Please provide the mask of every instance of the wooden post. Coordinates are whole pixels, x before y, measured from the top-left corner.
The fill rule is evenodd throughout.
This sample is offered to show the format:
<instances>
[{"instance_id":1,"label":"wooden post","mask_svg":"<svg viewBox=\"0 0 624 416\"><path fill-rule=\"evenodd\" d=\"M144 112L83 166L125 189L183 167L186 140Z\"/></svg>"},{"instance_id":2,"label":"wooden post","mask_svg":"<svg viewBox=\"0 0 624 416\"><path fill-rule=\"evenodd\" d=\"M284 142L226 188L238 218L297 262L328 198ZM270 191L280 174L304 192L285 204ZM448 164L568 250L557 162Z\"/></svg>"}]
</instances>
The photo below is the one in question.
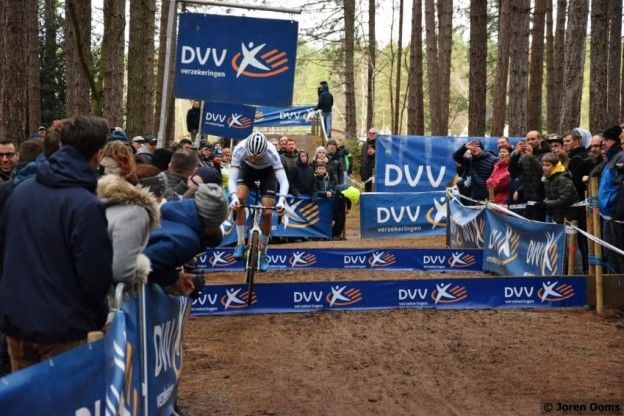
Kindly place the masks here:
<instances>
[{"instance_id":1,"label":"wooden post","mask_svg":"<svg viewBox=\"0 0 624 416\"><path fill-rule=\"evenodd\" d=\"M488 187L488 200L491 202L495 202L494 189L493 187Z\"/></svg>"},{"instance_id":2,"label":"wooden post","mask_svg":"<svg viewBox=\"0 0 624 416\"><path fill-rule=\"evenodd\" d=\"M595 269L596 297L596 311L599 315L603 315L604 311L603 273L603 269L601 265L596 265ZM593 235L598 238L601 238L601 225L599 208L595 203L592 207L593 227ZM598 192L598 179L593 176L590 180L590 195L597 198ZM602 246L599 244L594 244L595 258L598 261L602 262Z\"/></svg>"},{"instance_id":3,"label":"wooden post","mask_svg":"<svg viewBox=\"0 0 624 416\"><path fill-rule=\"evenodd\" d=\"M593 221L593 215L592 210L588 205L585 210L586 220L586 232L593 233L594 226ZM595 252L594 243L591 239L587 239L588 245L588 256L595 257ZM589 263L588 267L588 271L590 278L595 277L596 271L596 267L593 263L588 261ZM591 196L589 188L586 194L586 199Z\"/></svg>"},{"instance_id":4,"label":"wooden post","mask_svg":"<svg viewBox=\"0 0 624 416\"><path fill-rule=\"evenodd\" d=\"M569 236L568 241L568 266L567 264L568 271L568 275L574 275L574 270L576 250L577 240L577 232L575 229L569 228L570 232L568 235ZM569 222L574 226L578 226L578 220L573 220Z\"/></svg>"}]
</instances>

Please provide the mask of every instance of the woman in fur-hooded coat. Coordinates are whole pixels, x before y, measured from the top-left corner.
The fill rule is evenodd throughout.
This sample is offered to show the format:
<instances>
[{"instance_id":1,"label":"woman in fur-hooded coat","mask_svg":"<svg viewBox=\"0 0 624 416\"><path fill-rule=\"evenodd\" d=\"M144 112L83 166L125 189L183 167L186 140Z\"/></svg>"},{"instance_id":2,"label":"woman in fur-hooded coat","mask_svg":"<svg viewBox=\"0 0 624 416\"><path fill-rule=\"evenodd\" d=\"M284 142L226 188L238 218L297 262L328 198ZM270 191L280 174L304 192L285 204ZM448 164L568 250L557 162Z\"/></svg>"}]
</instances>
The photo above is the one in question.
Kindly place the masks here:
<instances>
[{"instance_id":1,"label":"woman in fur-hooded coat","mask_svg":"<svg viewBox=\"0 0 624 416\"><path fill-rule=\"evenodd\" d=\"M154 196L146 190L136 187L127 181L116 175L104 175L98 182L97 193L105 204L109 235L113 245L113 279L115 283L134 283L138 281L146 281L150 267L149 260L142 253L147 243L151 229L159 226L160 218L158 204Z\"/></svg>"}]
</instances>

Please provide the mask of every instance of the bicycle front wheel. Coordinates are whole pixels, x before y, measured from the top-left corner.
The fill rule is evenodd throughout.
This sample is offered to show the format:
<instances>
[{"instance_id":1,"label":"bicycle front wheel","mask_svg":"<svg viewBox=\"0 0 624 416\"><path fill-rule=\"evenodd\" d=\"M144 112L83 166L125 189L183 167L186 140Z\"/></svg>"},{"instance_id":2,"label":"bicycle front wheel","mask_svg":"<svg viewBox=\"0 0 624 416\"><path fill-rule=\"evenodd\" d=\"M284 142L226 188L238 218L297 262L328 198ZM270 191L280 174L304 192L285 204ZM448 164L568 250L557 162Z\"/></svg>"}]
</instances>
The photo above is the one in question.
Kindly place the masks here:
<instances>
[{"instance_id":1,"label":"bicycle front wheel","mask_svg":"<svg viewBox=\"0 0 624 416\"><path fill-rule=\"evenodd\" d=\"M247 305L250 306L253 301L253 292L254 280L255 274L258 268L258 264L259 252L260 236L258 231L253 231L251 235L250 242L248 248L248 253L246 266L245 271L245 276L247 287Z\"/></svg>"}]
</instances>

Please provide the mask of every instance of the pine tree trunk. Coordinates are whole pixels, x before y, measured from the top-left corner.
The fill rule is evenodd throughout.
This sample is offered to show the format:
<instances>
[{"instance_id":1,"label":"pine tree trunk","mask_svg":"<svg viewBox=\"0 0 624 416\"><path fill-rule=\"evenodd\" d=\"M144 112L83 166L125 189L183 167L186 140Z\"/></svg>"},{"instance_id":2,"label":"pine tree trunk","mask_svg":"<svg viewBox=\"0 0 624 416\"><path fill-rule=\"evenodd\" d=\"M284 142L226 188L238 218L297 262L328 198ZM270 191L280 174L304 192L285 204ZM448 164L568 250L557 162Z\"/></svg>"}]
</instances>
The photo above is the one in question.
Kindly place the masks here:
<instances>
[{"instance_id":1,"label":"pine tree trunk","mask_svg":"<svg viewBox=\"0 0 624 416\"><path fill-rule=\"evenodd\" d=\"M157 68L156 78L155 101L154 124L153 131L156 132L159 130L160 122L160 117L162 102L162 94L163 90L166 53L167 37L167 31L170 2L170 0L162 0L161 7L160 23L159 42ZM168 115L172 117L173 113Z\"/></svg>"},{"instance_id":2,"label":"pine tree trunk","mask_svg":"<svg viewBox=\"0 0 624 416\"><path fill-rule=\"evenodd\" d=\"M548 132L555 132L559 131L561 111L561 98L562 96L565 50L566 16L567 0L557 0L557 16L554 43L553 70L552 75L552 89L548 89L547 102Z\"/></svg>"},{"instance_id":3,"label":"pine tree trunk","mask_svg":"<svg viewBox=\"0 0 624 416\"><path fill-rule=\"evenodd\" d=\"M376 56L376 13L375 0L369 0L368 15L368 43L367 47L369 64L367 70L367 102L366 125L367 132L373 126L375 121L374 114L375 92Z\"/></svg>"},{"instance_id":4,"label":"pine tree trunk","mask_svg":"<svg viewBox=\"0 0 624 416\"><path fill-rule=\"evenodd\" d=\"M609 12L610 21L609 26L610 31L609 36L610 40L608 50L608 97L607 102L608 110L607 125L617 124L621 120L620 115L621 108L620 103L620 97L621 81L620 74L622 46L621 36L622 32L622 1L610 1L609 4L611 8Z\"/></svg>"},{"instance_id":5,"label":"pine tree trunk","mask_svg":"<svg viewBox=\"0 0 624 416\"><path fill-rule=\"evenodd\" d=\"M485 131L486 112L487 58L487 0L471 0L470 5L470 60L469 83L468 135L473 136L485 136Z\"/></svg>"},{"instance_id":6,"label":"pine tree trunk","mask_svg":"<svg viewBox=\"0 0 624 416\"><path fill-rule=\"evenodd\" d=\"M492 127L491 136L502 136L504 133L506 110L507 82L508 82L509 64L510 34L511 29L510 20L510 0L500 0L499 11L498 34L497 67L494 88L492 108Z\"/></svg>"},{"instance_id":7,"label":"pine tree trunk","mask_svg":"<svg viewBox=\"0 0 624 416\"><path fill-rule=\"evenodd\" d=\"M422 0L413 0L412 11L412 26L410 46L410 66L408 84L409 91L408 100L408 113L407 134L412 135L424 135L424 104L423 81L422 31Z\"/></svg>"},{"instance_id":8,"label":"pine tree trunk","mask_svg":"<svg viewBox=\"0 0 624 416\"><path fill-rule=\"evenodd\" d=\"M345 35L345 107L346 118L345 133L346 138L354 138L357 132L356 119L357 115L356 110L355 96L354 51L355 45L354 41L355 19L355 0L344 0Z\"/></svg>"},{"instance_id":9,"label":"pine tree trunk","mask_svg":"<svg viewBox=\"0 0 624 416\"><path fill-rule=\"evenodd\" d=\"M608 83L608 53L609 29L608 4L607 0L592 0L591 15L590 67L589 124L590 131L595 132L602 131L607 127L608 113L607 99L608 93L607 89Z\"/></svg>"},{"instance_id":10,"label":"pine tree trunk","mask_svg":"<svg viewBox=\"0 0 624 416\"><path fill-rule=\"evenodd\" d=\"M569 27L567 32L565 51L565 64L561 110L561 118L558 132L562 132L579 126L582 94L584 61L585 55L585 45L589 7L588 0L571 0L569 11Z\"/></svg>"},{"instance_id":11,"label":"pine tree trunk","mask_svg":"<svg viewBox=\"0 0 624 416\"><path fill-rule=\"evenodd\" d=\"M155 13L156 8L155 0L130 0L130 35L128 57L128 67L126 127L129 137L142 134L153 134L154 100L154 47Z\"/></svg>"},{"instance_id":12,"label":"pine tree trunk","mask_svg":"<svg viewBox=\"0 0 624 416\"><path fill-rule=\"evenodd\" d=\"M453 7L453 0L438 0L438 19L439 23L438 48L440 68L439 67L440 75L440 107L439 111L440 119L440 130L434 133L435 134L444 136L448 135L449 115L450 89L451 58L452 50L452 29Z\"/></svg>"},{"instance_id":13,"label":"pine tree trunk","mask_svg":"<svg viewBox=\"0 0 624 416\"><path fill-rule=\"evenodd\" d=\"M515 136L525 135L527 129L527 101L528 79L529 34L529 26L530 0L517 0L512 2L511 11L511 21L513 22L510 39L510 58L509 113L509 136Z\"/></svg>"},{"instance_id":14,"label":"pine tree trunk","mask_svg":"<svg viewBox=\"0 0 624 416\"><path fill-rule=\"evenodd\" d=\"M551 94L553 90L554 80L554 64L555 66L554 57L554 26L552 6L552 1L550 0L548 2L546 16L546 78L547 76L546 85L546 127L548 127L551 111L550 107L551 101Z\"/></svg>"},{"instance_id":15,"label":"pine tree trunk","mask_svg":"<svg viewBox=\"0 0 624 416\"><path fill-rule=\"evenodd\" d=\"M429 104L430 124L431 134L437 134L440 129L440 116L438 111L440 99L439 72L439 65L438 58L436 25L435 14L435 4L434 0L425 0L425 14L426 50L427 72L428 86Z\"/></svg>"},{"instance_id":16,"label":"pine tree trunk","mask_svg":"<svg viewBox=\"0 0 624 416\"><path fill-rule=\"evenodd\" d=\"M532 40L531 51L530 72L528 98L527 113L527 129L541 131L542 127L542 99L543 77L544 55L544 35L545 17L548 5L546 0L536 0L534 12L533 26L531 34Z\"/></svg>"},{"instance_id":17,"label":"pine tree trunk","mask_svg":"<svg viewBox=\"0 0 624 416\"><path fill-rule=\"evenodd\" d=\"M65 108L66 98L65 76L65 62L61 52L62 48L58 47L57 37L62 25L61 19L58 15L59 6L57 0L44 0L43 15L44 35L42 41L42 49L40 57L41 61L40 81L42 120L42 124L49 126L53 120L64 118L66 114Z\"/></svg>"},{"instance_id":18,"label":"pine tree trunk","mask_svg":"<svg viewBox=\"0 0 624 416\"><path fill-rule=\"evenodd\" d=\"M15 140L19 145L26 138L27 130L27 80L23 73L27 67L27 20L25 7L0 7L0 71L2 75L0 86L0 136Z\"/></svg>"},{"instance_id":19,"label":"pine tree trunk","mask_svg":"<svg viewBox=\"0 0 624 416\"><path fill-rule=\"evenodd\" d=\"M108 121L111 126L123 126L123 92L124 70L125 28L125 14L126 0L105 0L104 5L104 32L102 42L102 48L101 71L103 74L103 115Z\"/></svg>"},{"instance_id":20,"label":"pine tree trunk","mask_svg":"<svg viewBox=\"0 0 624 416\"><path fill-rule=\"evenodd\" d=\"M27 39L27 62L28 105L28 131L33 132L37 131L38 126L41 125L41 102L39 66L39 49L38 0L26 0Z\"/></svg>"},{"instance_id":21,"label":"pine tree trunk","mask_svg":"<svg viewBox=\"0 0 624 416\"><path fill-rule=\"evenodd\" d=\"M399 21L398 34L397 57L395 92L395 99L393 119L393 134L399 134L400 130L399 111L401 91L401 72L402 50L402 40L403 22L404 4L404 0L399 0Z\"/></svg>"},{"instance_id":22,"label":"pine tree trunk","mask_svg":"<svg viewBox=\"0 0 624 416\"><path fill-rule=\"evenodd\" d=\"M66 43L65 53L66 57L66 109L68 117L91 113L90 102L90 90L87 67L91 65L91 51L90 46L91 38L91 0L65 0L65 21Z\"/></svg>"}]
</instances>

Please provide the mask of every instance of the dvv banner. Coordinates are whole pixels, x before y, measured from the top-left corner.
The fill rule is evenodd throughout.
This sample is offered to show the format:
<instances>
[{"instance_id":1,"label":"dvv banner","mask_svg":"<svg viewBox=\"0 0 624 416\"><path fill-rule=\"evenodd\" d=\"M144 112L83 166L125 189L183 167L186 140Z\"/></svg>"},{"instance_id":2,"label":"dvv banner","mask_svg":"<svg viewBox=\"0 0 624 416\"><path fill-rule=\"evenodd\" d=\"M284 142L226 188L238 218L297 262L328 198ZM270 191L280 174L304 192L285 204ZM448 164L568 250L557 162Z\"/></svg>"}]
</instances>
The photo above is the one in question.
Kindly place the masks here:
<instances>
[{"instance_id":1,"label":"dvv banner","mask_svg":"<svg viewBox=\"0 0 624 416\"><path fill-rule=\"evenodd\" d=\"M252 131L254 123L255 108L250 106L223 103L205 102L202 116L201 133L209 133L218 136L236 139L241 139L247 137Z\"/></svg>"},{"instance_id":2,"label":"dvv banner","mask_svg":"<svg viewBox=\"0 0 624 416\"><path fill-rule=\"evenodd\" d=\"M565 229L564 225L538 222L521 219L497 213L492 210L485 210L485 238L483 254L483 269L500 275L515 276L552 276L564 274Z\"/></svg>"},{"instance_id":3,"label":"dvv banner","mask_svg":"<svg viewBox=\"0 0 624 416\"><path fill-rule=\"evenodd\" d=\"M379 136L376 145L376 159L375 178L376 190L380 192L429 192L433 190L443 190L453 178L456 172L456 164L452 157L453 153L465 143L472 139L482 140L486 149L496 149L496 138L474 137L468 137L454 138L450 137L400 136Z\"/></svg>"},{"instance_id":4,"label":"dvv banner","mask_svg":"<svg viewBox=\"0 0 624 416\"><path fill-rule=\"evenodd\" d=\"M418 193L407 192L403 193L362 193L360 200L360 225L362 238L383 238L410 237L428 235L444 235L446 226L446 203L445 190L436 192Z\"/></svg>"},{"instance_id":5,"label":"dvv banner","mask_svg":"<svg viewBox=\"0 0 624 416\"><path fill-rule=\"evenodd\" d=\"M300 198L289 197L287 200L287 206L280 222L276 213L273 214L273 222L271 236L276 237L313 238L329 238L331 235L334 201L333 199L319 198L314 202L308 197L298 197ZM233 221L228 218L221 226L223 237L220 247L223 247L237 243L237 234L236 227ZM251 219L249 213L247 213L247 230L251 225ZM254 196L250 195L248 202L253 204Z\"/></svg>"},{"instance_id":6,"label":"dvv banner","mask_svg":"<svg viewBox=\"0 0 624 416\"><path fill-rule=\"evenodd\" d=\"M552 276L548 278L485 278L471 279L445 278L430 280L352 281L264 284L255 284L250 307L246 304L249 294L244 285L225 285L205 286L198 299L193 302L191 313L195 315L216 315L239 314L312 312L322 310L329 311L410 308L463 309L490 308L530 308L583 307L586 303L586 279L581 277Z\"/></svg>"},{"instance_id":7,"label":"dvv banner","mask_svg":"<svg viewBox=\"0 0 624 416\"><path fill-rule=\"evenodd\" d=\"M185 13L180 15L176 65L176 96L182 98L202 99L217 102L253 104L285 107L291 105L295 71L298 22L290 20L260 19L246 17Z\"/></svg>"},{"instance_id":8,"label":"dvv banner","mask_svg":"<svg viewBox=\"0 0 624 416\"><path fill-rule=\"evenodd\" d=\"M465 248L482 249L484 241L485 217L484 206L476 206L466 207L456 198L449 200L449 206L450 218L448 222L448 242L450 248Z\"/></svg>"},{"instance_id":9,"label":"dvv banner","mask_svg":"<svg viewBox=\"0 0 624 416\"><path fill-rule=\"evenodd\" d=\"M304 105L302 106L289 107L285 108L261 106L256 109L255 118L255 127L269 127L292 126L310 126L314 117L315 111L315 105Z\"/></svg>"}]
</instances>

